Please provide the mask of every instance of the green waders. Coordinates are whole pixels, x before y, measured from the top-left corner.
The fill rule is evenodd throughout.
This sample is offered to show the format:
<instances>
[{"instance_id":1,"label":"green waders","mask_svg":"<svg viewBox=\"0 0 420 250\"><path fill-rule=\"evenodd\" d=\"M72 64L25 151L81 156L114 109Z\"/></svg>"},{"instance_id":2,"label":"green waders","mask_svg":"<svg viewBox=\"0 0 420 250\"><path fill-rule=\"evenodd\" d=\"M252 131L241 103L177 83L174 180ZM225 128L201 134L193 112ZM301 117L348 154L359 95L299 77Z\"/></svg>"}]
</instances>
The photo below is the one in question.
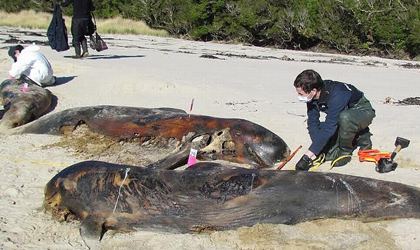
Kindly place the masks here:
<instances>
[{"instance_id":1,"label":"green waders","mask_svg":"<svg viewBox=\"0 0 420 250\"><path fill-rule=\"evenodd\" d=\"M372 143L370 138L372 134L370 132L368 127L372 122L372 121L375 116L375 111L368 100L363 95L362 98L352 107L341 112L338 119L338 129L335 135L330 140L322 152L327 152L325 160L328 161L332 161L342 156L349 155L358 147L362 150L372 148ZM337 164L337 166L345 164L351 160L349 156L346 162L343 162L344 164Z\"/></svg>"}]
</instances>

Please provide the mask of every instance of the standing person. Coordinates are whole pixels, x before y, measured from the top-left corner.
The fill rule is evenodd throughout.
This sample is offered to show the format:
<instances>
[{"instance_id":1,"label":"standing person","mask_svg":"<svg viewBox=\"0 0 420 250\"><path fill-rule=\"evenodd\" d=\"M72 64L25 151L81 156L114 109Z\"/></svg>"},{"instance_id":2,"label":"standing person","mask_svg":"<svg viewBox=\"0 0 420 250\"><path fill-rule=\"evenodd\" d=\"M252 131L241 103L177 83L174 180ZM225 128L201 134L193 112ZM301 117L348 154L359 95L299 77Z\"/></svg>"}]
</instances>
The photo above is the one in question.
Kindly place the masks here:
<instances>
[{"instance_id":1,"label":"standing person","mask_svg":"<svg viewBox=\"0 0 420 250\"><path fill-rule=\"evenodd\" d=\"M93 34L94 30L94 25L92 21L92 17L91 12L95 10L92 0L67 0L59 5L66 7L73 3L73 13L71 29L72 37L72 43L75 49L75 58L87 57L89 55L88 51L87 40L85 36Z\"/></svg>"},{"instance_id":2,"label":"standing person","mask_svg":"<svg viewBox=\"0 0 420 250\"><path fill-rule=\"evenodd\" d=\"M298 94L298 99L307 104L307 113L308 117L307 122L308 130L312 143L306 152L296 164L296 170L302 170L306 171L313 166L315 162L332 161L331 166L334 167L343 166L350 162L352 153L358 146L361 150L372 149L371 134L368 127L375 116L375 111L362 92L352 85L336 81L328 80L322 80L321 76L315 71L309 69L302 72L297 76L294 82L294 86ZM320 122L320 112L326 113L325 121Z\"/></svg>"},{"instance_id":3,"label":"standing person","mask_svg":"<svg viewBox=\"0 0 420 250\"><path fill-rule=\"evenodd\" d=\"M55 84L56 79L53 75L53 70L50 63L44 55L39 51L40 47L36 45L31 45L25 48L21 45L17 45L10 48L8 53L10 57L14 60L11 70L9 72L9 78L19 78L24 75L37 84L41 86L47 86Z\"/></svg>"}]
</instances>

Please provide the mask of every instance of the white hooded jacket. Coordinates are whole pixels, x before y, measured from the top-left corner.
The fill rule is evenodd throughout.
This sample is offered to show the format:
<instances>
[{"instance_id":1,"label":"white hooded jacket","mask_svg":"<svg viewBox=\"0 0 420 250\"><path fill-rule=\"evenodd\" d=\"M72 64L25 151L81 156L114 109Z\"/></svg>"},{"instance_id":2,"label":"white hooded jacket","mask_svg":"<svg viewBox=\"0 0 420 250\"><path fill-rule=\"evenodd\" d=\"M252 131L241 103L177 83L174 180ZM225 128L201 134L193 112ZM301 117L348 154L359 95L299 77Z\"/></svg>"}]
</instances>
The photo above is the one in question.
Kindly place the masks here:
<instances>
[{"instance_id":1,"label":"white hooded jacket","mask_svg":"<svg viewBox=\"0 0 420 250\"><path fill-rule=\"evenodd\" d=\"M23 74L27 76L36 83L41 86L47 85L51 85L55 83L55 79L53 76L53 71L51 66L48 60L43 54L39 52L40 47L35 45L31 45L23 49L19 55L16 62L12 66L11 70L9 71L9 75L15 78L19 77Z\"/></svg>"}]
</instances>

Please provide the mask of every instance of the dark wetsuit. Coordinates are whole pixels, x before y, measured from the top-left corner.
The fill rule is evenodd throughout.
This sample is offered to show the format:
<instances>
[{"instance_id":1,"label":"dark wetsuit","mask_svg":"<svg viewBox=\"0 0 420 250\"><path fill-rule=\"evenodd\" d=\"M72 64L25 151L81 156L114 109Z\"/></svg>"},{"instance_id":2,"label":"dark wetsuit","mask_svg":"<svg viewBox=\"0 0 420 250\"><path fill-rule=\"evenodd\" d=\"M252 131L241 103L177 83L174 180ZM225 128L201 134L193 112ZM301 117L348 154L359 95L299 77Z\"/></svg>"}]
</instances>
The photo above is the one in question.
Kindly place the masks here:
<instances>
[{"instance_id":1,"label":"dark wetsuit","mask_svg":"<svg viewBox=\"0 0 420 250\"><path fill-rule=\"evenodd\" d=\"M307 124L312 143L308 149L316 155L318 155L322 152L327 154L327 160L331 160L341 155L347 154L351 154L355 147L359 146L356 141L361 134L370 141L370 137L369 126L375 116L375 111L372 107L369 102L364 96L364 94L352 85L340 82L325 80L324 86L321 90L321 94L319 100L313 100L307 104L307 113L308 117ZM326 112L325 121L320 122L320 112Z\"/></svg>"}]
</instances>

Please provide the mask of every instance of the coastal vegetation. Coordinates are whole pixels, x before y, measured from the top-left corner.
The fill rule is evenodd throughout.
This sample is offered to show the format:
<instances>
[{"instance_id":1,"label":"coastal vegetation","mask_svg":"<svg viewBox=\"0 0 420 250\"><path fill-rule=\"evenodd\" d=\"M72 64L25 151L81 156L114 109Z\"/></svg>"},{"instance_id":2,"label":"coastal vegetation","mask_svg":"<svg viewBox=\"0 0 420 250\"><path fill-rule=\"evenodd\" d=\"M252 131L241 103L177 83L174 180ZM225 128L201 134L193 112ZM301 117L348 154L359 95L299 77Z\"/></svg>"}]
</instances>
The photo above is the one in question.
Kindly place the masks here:
<instances>
[{"instance_id":1,"label":"coastal vegetation","mask_svg":"<svg viewBox=\"0 0 420 250\"><path fill-rule=\"evenodd\" d=\"M151 29L163 30L172 36L195 40L208 41L217 41L241 43L259 46L267 46L285 49L325 51L359 55L374 55L392 58L417 59L420 54L420 7L419 0L294 0L188 0L179 1L173 0L93 0L96 7L95 16L104 20L118 18L144 22ZM53 1L44 0L37 1L15 0L2 0L0 10L12 13L27 9L44 12L52 12ZM62 9L66 15L71 16L71 8Z\"/></svg>"},{"instance_id":2,"label":"coastal vegetation","mask_svg":"<svg viewBox=\"0 0 420 250\"><path fill-rule=\"evenodd\" d=\"M168 32L164 30L154 29L151 28L142 21L138 21L127 19L117 16L118 17L104 19L100 18L96 19L98 32L105 34L132 34L136 35L138 34L156 36L169 36ZM0 11L0 26L18 27L22 28L43 30L47 30L52 18L52 14L45 12L36 12L32 10L25 10L15 13L7 13L3 11ZM70 33L71 16L64 16L65 22Z\"/></svg>"}]
</instances>

